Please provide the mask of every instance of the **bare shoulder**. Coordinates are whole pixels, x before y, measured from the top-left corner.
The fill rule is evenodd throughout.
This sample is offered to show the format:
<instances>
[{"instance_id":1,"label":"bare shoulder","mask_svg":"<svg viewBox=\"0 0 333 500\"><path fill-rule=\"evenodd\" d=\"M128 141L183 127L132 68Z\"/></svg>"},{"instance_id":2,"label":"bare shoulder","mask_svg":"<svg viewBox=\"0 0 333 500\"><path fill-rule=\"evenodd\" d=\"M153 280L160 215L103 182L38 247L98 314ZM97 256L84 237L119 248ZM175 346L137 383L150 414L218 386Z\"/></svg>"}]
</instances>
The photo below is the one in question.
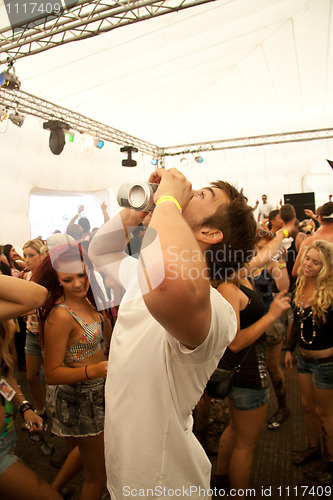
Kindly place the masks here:
<instances>
[{"instance_id":1,"label":"bare shoulder","mask_svg":"<svg viewBox=\"0 0 333 500\"><path fill-rule=\"evenodd\" d=\"M328 225L324 227L322 226L311 236L312 240L311 241L319 240L323 240L328 242L333 243L333 223L332 225L331 223L329 227Z\"/></svg>"},{"instance_id":2,"label":"bare shoulder","mask_svg":"<svg viewBox=\"0 0 333 500\"><path fill-rule=\"evenodd\" d=\"M221 283L217 288L218 291L223 295L233 296L235 297L239 295L240 294L240 290L238 286L237 286L233 283Z\"/></svg>"},{"instance_id":3,"label":"bare shoulder","mask_svg":"<svg viewBox=\"0 0 333 500\"><path fill-rule=\"evenodd\" d=\"M51 326L55 323L59 324L60 322L63 324L67 324L65 323L71 324L73 320L72 316L71 315L65 308L61 307L54 307L50 313L47 318L46 323L47 324Z\"/></svg>"}]
</instances>

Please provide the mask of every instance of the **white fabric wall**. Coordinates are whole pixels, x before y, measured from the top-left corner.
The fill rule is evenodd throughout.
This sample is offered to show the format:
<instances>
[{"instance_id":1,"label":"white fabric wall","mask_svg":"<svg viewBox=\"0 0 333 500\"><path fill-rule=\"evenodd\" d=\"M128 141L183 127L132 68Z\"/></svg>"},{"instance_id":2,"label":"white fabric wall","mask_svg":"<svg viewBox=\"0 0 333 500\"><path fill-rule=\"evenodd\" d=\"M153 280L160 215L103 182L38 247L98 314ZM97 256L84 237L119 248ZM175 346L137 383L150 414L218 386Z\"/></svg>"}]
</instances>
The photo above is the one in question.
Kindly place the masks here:
<instances>
[{"instance_id":1,"label":"white fabric wall","mask_svg":"<svg viewBox=\"0 0 333 500\"><path fill-rule=\"evenodd\" d=\"M30 193L33 188L58 190L63 191L93 193L106 189L138 175L135 169L121 169L121 160L126 157L120 151L120 146L107 142L101 151L94 147L86 149L77 133L73 143L67 143L62 153L57 156L52 154L49 148L49 132L42 129L43 120L27 116L21 129L10 122L0 123L0 146L1 156L0 171L1 175L0 192L0 244L12 243L18 251L22 248L22 244L30 238L30 223L28 218ZM143 164L142 155L138 154L138 160Z\"/></svg>"},{"instance_id":2,"label":"white fabric wall","mask_svg":"<svg viewBox=\"0 0 333 500\"><path fill-rule=\"evenodd\" d=\"M25 241L30 238L30 223L28 218L30 193L33 188L58 190L62 191L93 193L106 189L110 191L110 208L111 214L118 209L115 198L120 183L148 179L150 172L154 170L149 157L139 153L133 156L138 162L138 166L134 168L121 167L121 161L125 156L120 151L120 146L107 142L102 150L93 147L87 151L77 134L74 143L67 143L62 153L58 156L53 155L48 146L49 132L42 129L42 120L32 117L26 117L24 124L20 129L10 122L0 123L1 178L0 189L0 244L11 243L19 249ZM193 184L197 188L217 179L225 179L244 189L251 205L265 192L273 204L278 203L283 194L315 190L317 207L328 200L328 196L333 190L333 173L325 158L333 159L333 139L279 145L243 148L203 153L204 161L201 165L194 161L194 156L188 155L189 163L187 167L180 167L180 156L166 158L166 168L175 167L183 171Z\"/></svg>"}]
</instances>

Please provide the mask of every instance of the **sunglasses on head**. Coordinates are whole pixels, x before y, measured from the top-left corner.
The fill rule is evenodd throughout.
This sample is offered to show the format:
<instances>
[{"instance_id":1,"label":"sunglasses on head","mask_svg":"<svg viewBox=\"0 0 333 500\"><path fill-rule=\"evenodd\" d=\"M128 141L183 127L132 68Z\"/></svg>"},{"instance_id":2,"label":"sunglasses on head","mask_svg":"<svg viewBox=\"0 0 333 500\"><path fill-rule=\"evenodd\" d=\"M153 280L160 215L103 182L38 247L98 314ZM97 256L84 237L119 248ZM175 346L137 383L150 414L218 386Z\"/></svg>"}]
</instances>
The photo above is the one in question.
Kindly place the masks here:
<instances>
[{"instance_id":1,"label":"sunglasses on head","mask_svg":"<svg viewBox=\"0 0 333 500\"><path fill-rule=\"evenodd\" d=\"M263 238L269 236L274 238L275 236L276 235L272 232L267 230L261 230L257 233L259 237Z\"/></svg>"}]
</instances>

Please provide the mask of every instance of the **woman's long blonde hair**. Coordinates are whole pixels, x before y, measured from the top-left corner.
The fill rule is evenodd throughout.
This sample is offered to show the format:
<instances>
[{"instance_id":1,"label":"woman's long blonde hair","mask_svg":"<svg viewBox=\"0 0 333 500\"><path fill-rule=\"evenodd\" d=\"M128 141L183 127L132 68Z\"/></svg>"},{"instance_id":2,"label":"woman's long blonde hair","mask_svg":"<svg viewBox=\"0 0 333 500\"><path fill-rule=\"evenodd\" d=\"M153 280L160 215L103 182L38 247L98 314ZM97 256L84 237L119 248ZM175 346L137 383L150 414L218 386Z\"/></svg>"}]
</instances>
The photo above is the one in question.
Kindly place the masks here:
<instances>
[{"instance_id":1,"label":"woman's long blonde hair","mask_svg":"<svg viewBox=\"0 0 333 500\"><path fill-rule=\"evenodd\" d=\"M308 282L308 278L304 274L304 264L305 258L309 251L314 248L318 251L323 265L316 279L316 289L313 295L311 303L314 319L317 325L325 323L328 311L333 307L333 244L323 240L316 240L305 249L302 257L301 264L298 271L298 277L296 283L294 302L296 306L301 303L301 299Z\"/></svg>"}]
</instances>

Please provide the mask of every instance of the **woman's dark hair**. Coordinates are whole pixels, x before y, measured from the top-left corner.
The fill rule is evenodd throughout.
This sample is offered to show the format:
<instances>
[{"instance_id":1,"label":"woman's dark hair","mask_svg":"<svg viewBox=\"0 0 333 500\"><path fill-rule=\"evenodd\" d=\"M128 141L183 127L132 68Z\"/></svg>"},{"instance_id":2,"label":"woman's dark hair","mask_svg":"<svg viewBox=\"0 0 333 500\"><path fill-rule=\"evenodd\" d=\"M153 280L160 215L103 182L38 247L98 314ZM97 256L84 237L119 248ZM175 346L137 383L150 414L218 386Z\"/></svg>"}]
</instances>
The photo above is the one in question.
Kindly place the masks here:
<instances>
[{"instance_id":1,"label":"woman's dark hair","mask_svg":"<svg viewBox=\"0 0 333 500\"><path fill-rule=\"evenodd\" d=\"M97 294L99 299L104 300L102 292L93 273L94 268L92 263L86 252L82 248L80 244L72 244L59 245L50 250L44 261L39 265L31 280L43 286L48 290L48 297L42 308L39 309L39 318L41 326L41 334L43 334L43 327L48 316L58 300L63 296L63 290L58 280L57 272L54 267L59 263L66 263L79 260L83 263L84 267L89 279L90 285L87 294L87 298L95 308L96 303L94 294Z\"/></svg>"},{"instance_id":2,"label":"woman's dark hair","mask_svg":"<svg viewBox=\"0 0 333 500\"><path fill-rule=\"evenodd\" d=\"M13 245L9 244L5 244L2 249L3 256L4 254L10 266L10 267L14 267L18 270L20 271L23 269L14 261L13 260L13 265L11 265L10 258L9 253L10 255L10 252L13 247Z\"/></svg>"},{"instance_id":3,"label":"woman's dark hair","mask_svg":"<svg viewBox=\"0 0 333 500\"><path fill-rule=\"evenodd\" d=\"M238 191L234 186L224 181L217 181L212 183L213 187L220 189L229 197L229 203L219 205L216 211L212 216L201 222L202 225L207 225L210 227L220 229L223 233L223 239L220 243L215 244L205 253L207 262L210 269L210 276L212 280L218 280L225 281L237 272L248 262L253 258L256 239L257 224L254 218L252 209L247 203L242 190Z\"/></svg>"},{"instance_id":4,"label":"woman's dark hair","mask_svg":"<svg viewBox=\"0 0 333 500\"><path fill-rule=\"evenodd\" d=\"M83 231L83 233L86 233L90 231L90 223L88 219L84 217L82 217L82 218L78 220L78 223L81 227Z\"/></svg>"}]
</instances>

